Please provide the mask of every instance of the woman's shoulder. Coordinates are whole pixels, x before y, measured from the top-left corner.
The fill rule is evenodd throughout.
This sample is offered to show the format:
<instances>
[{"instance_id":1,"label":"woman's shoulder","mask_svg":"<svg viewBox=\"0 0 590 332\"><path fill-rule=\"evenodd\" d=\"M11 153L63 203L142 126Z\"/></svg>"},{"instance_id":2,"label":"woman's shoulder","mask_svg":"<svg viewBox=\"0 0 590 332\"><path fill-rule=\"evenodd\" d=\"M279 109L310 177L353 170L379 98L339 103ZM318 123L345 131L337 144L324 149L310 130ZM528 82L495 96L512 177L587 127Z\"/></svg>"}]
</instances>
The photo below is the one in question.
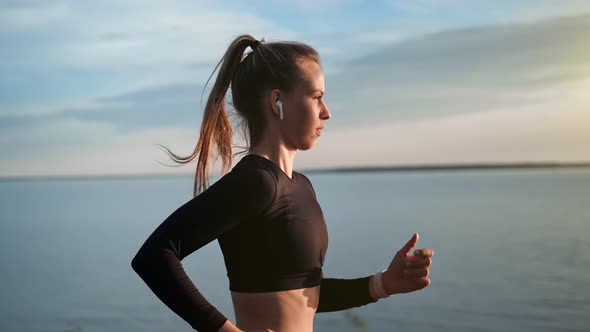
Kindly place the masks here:
<instances>
[{"instance_id":1,"label":"woman's shoulder","mask_svg":"<svg viewBox=\"0 0 590 332\"><path fill-rule=\"evenodd\" d=\"M277 178L271 167L257 159L249 157L247 155L240 160L232 169L229 173L224 176L232 178L233 180L242 184L250 190L264 190L272 193L276 192L277 182Z\"/></svg>"},{"instance_id":2,"label":"woman's shoulder","mask_svg":"<svg viewBox=\"0 0 590 332\"><path fill-rule=\"evenodd\" d=\"M304 182L310 186L312 186L312 184L308 177L304 174L300 172L294 171L293 170L294 175L295 173L297 177L303 179Z\"/></svg>"},{"instance_id":3,"label":"woman's shoulder","mask_svg":"<svg viewBox=\"0 0 590 332\"><path fill-rule=\"evenodd\" d=\"M314 187L313 187L312 183L308 177L305 174L298 172L293 171L294 174L296 174L298 179L302 179L302 181L298 181L310 188L316 198L317 199Z\"/></svg>"},{"instance_id":4,"label":"woman's shoulder","mask_svg":"<svg viewBox=\"0 0 590 332\"><path fill-rule=\"evenodd\" d=\"M207 189L200 194L202 200L208 197L215 197L225 203L243 207L250 207L265 206L271 204L275 200L277 193L277 182L273 174L264 166L248 159L246 160L242 159L227 173L222 176Z\"/></svg>"}]
</instances>

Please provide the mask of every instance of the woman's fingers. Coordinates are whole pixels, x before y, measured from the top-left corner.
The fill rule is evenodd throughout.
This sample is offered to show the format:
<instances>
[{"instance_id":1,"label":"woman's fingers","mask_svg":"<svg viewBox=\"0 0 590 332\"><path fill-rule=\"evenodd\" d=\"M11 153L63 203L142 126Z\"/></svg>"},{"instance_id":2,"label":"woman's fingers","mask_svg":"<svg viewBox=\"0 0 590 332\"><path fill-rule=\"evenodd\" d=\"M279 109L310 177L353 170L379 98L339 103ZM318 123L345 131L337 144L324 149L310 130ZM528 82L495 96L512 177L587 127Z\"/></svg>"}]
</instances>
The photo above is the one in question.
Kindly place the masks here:
<instances>
[{"instance_id":1,"label":"woman's fingers","mask_svg":"<svg viewBox=\"0 0 590 332\"><path fill-rule=\"evenodd\" d=\"M412 237L410 239L402 248L398 250L398 254L405 255L406 255L415 247L419 240L419 236L418 233L413 233Z\"/></svg>"},{"instance_id":2,"label":"woman's fingers","mask_svg":"<svg viewBox=\"0 0 590 332\"><path fill-rule=\"evenodd\" d=\"M419 289L421 289L427 287L431 282L429 278L425 277L423 278L419 278L415 280L415 282Z\"/></svg>"},{"instance_id":3,"label":"woman's fingers","mask_svg":"<svg viewBox=\"0 0 590 332\"><path fill-rule=\"evenodd\" d=\"M434 255L434 251L430 248L421 248L423 249L418 249L414 251L414 255L417 256L427 257L431 257Z\"/></svg>"},{"instance_id":4,"label":"woman's fingers","mask_svg":"<svg viewBox=\"0 0 590 332\"><path fill-rule=\"evenodd\" d=\"M427 268L417 268L415 269L407 269L403 270L403 273L404 277L427 277L429 274L429 269Z\"/></svg>"},{"instance_id":5,"label":"woman's fingers","mask_svg":"<svg viewBox=\"0 0 590 332\"><path fill-rule=\"evenodd\" d=\"M405 263L405 267L408 268L413 268L422 267L426 266L427 267L431 265L431 258L428 257L424 258L420 257L412 260L407 260Z\"/></svg>"}]
</instances>

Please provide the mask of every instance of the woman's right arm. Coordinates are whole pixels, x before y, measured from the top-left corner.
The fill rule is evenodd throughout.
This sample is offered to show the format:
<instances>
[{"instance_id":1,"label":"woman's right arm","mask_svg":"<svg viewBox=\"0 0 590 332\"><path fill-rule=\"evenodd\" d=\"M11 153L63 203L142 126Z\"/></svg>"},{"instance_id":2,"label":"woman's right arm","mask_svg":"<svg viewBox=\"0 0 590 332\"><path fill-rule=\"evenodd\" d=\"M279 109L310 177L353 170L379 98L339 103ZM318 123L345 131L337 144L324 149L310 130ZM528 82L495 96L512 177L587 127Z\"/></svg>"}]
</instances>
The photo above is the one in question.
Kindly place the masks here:
<instances>
[{"instance_id":1,"label":"woman's right arm","mask_svg":"<svg viewBox=\"0 0 590 332\"><path fill-rule=\"evenodd\" d=\"M270 205L276 194L276 182L272 174L264 169L236 168L224 176L206 190L180 207L165 219L148 238L132 260L131 265L134 270L161 301L188 323L197 331L213 332L222 331L234 331L235 326L228 321L226 317L206 300L187 275L181 263L182 259L210 242L242 221L253 217Z\"/></svg>"}]
</instances>

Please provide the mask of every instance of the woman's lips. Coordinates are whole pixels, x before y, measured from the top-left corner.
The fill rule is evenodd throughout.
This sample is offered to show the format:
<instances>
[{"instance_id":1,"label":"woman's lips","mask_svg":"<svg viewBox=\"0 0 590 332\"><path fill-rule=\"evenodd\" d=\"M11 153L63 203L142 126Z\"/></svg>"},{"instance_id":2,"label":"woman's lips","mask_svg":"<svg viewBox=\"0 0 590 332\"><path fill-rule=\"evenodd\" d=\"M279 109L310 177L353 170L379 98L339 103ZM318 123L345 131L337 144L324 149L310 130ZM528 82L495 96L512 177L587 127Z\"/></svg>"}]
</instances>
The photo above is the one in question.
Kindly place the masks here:
<instances>
[{"instance_id":1,"label":"woman's lips","mask_svg":"<svg viewBox=\"0 0 590 332\"><path fill-rule=\"evenodd\" d=\"M321 136L321 132L323 128L324 127L321 127L316 129L316 134L317 132L318 136Z\"/></svg>"}]
</instances>

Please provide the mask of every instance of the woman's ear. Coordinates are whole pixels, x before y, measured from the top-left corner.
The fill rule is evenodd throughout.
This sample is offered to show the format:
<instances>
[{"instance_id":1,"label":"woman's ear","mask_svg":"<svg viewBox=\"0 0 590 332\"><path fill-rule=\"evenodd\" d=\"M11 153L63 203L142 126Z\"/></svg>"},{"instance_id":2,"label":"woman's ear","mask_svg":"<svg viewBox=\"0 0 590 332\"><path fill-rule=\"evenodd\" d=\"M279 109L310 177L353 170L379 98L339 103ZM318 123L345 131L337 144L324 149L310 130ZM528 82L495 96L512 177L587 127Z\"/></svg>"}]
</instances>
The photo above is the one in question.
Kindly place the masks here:
<instances>
[{"instance_id":1,"label":"woman's ear","mask_svg":"<svg viewBox=\"0 0 590 332\"><path fill-rule=\"evenodd\" d=\"M281 117L282 102L280 99L281 94L279 89L273 89L270 94L270 98L271 108L273 112L274 117Z\"/></svg>"}]
</instances>

